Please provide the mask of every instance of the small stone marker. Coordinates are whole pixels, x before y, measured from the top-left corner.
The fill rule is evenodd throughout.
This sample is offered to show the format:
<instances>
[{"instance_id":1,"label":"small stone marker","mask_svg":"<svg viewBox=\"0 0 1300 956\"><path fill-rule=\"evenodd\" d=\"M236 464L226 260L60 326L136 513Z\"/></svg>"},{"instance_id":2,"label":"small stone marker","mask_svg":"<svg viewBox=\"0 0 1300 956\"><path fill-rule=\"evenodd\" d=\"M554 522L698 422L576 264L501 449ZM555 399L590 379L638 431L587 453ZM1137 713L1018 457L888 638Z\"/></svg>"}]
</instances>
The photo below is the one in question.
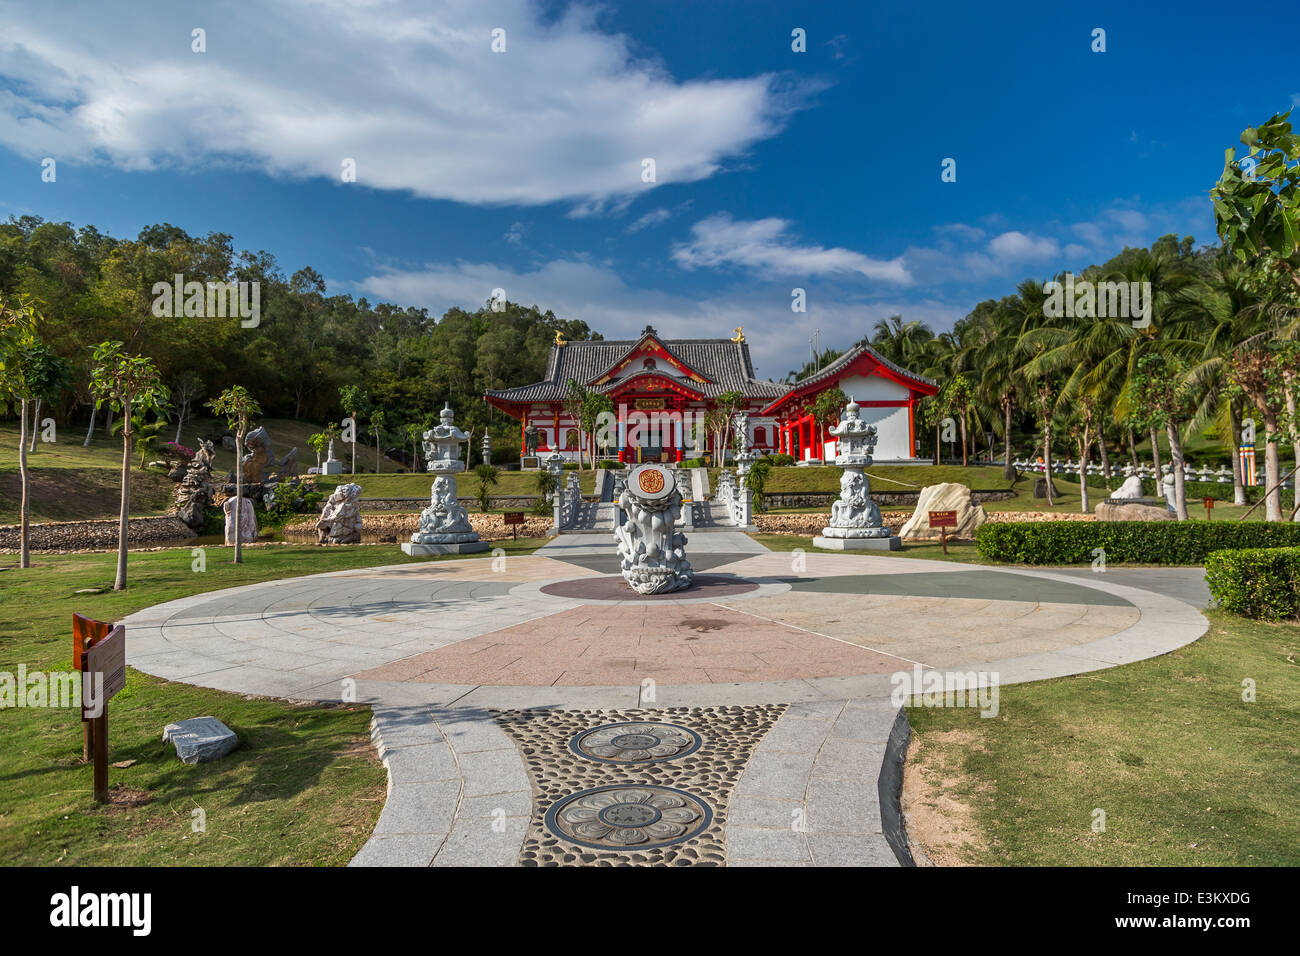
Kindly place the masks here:
<instances>
[{"instance_id":1,"label":"small stone marker","mask_svg":"<svg viewBox=\"0 0 1300 956\"><path fill-rule=\"evenodd\" d=\"M219 720L209 715L168 724L164 729L162 741L174 743L178 758L188 764L217 760L231 752L238 744L238 737Z\"/></svg>"}]
</instances>

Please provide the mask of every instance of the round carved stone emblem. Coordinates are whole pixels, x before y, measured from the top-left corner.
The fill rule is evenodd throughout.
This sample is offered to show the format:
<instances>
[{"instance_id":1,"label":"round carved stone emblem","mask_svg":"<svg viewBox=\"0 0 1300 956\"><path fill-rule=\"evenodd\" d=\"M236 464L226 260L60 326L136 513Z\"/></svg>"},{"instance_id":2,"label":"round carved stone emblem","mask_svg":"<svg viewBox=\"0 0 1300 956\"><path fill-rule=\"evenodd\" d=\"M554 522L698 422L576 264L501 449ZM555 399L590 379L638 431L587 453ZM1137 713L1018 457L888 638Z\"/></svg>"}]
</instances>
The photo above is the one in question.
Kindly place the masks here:
<instances>
[{"instance_id":1,"label":"round carved stone emblem","mask_svg":"<svg viewBox=\"0 0 1300 956\"><path fill-rule=\"evenodd\" d=\"M638 483L642 492L653 495L661 491L665 484L663 473L655 469L646 469L641 472L639 476Z\"/></svg>"},{"instance_id":2,"label":"round carved stone emblem","mask_svg":"<svg viewBox=\"0 0 1300 956\"><path fill-rule=\"evenodd\" d=\"M699 750L703 739L695 732L679 725L649 722L626 722L601 726L581 733L570 739L570 749L577 755L601 762L622 764L651 763L685 756Z\"/></svg>"},{"instance_id":3,"label":"round carved stone emblem","mask_svg":"<svg viewBox=\"0 0 1300 956\"><path fill-rule=\"evenodd\" d=\"M702 800L683 791L668 787L612 785L578 792L555 803L548 811L544 820L546 828L558 837L583 846L599 849L651 849L683 842L701 833L712 822L712 808Z\"/></svg>"}]
</instances>

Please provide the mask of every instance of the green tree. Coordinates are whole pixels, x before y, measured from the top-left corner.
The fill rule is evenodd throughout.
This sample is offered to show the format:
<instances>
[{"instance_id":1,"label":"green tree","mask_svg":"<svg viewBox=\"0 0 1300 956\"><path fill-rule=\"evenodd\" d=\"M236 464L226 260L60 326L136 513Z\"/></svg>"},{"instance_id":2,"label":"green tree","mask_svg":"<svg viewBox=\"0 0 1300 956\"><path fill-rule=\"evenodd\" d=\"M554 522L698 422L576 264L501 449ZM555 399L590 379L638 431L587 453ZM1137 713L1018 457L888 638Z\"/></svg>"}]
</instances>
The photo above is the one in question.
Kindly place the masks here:
<instances>
[{"instance_id":1,"label":"green tree","mask_svg":"<svg viewBox=\"0 0 1300 956\"><path fill-rule=\"evenodd\" d=\"M130 424L133 437L133 447L140 460L139 468L144 469L148 456L157 450L159 443L159 437L167 422L166 418L158 414L153 422L148 421L147 415L138 413L131 417ZM127 419L123 418L112 424L111 433L119 433Z\"/></svg>"},{"instance_id":2,"label":"green tree","mask_svg":"<svg viewBox=\"0 0 1300 956\"><path fill-rule=\"evenodd\" d=\"M770 475L772 464L768 458L764 457L759 459L752 464L747 478L747 485L751 491L753 508L760 513L765 512L766 485Z\"/></svg>"},{"instance_id":3,"label":"green tree","mask_svg":"<svg viewBox=\"0 0 1300 956\"><path fill-rule=\"evenodd\" d=\"M348 385L340 387L339 392L340 402L351 420L352 424L352 451L351 474L356 475L356 455L357 445L356 438L360 428L361 416L368 409L369 401L366 392L357 386Z\"/></svg>"},{"instance_id":4,"label":"green tree","mask_svg":"<svg viewBox=\"0 0 1300 956\"><path fill-rule=\"evenodd\" d=\"M563 407L572 420L582 429L584 412L589 394L588 389L576 380L571 378L567 383ZM583 441L578 441L578 448L579 468L583 463ZM564 443L557 434L556 447L563 447Z\"/></svg>"},{"instance_id":5,"label":"green tree","mask_svg":"<svg viewBox=\"0 0 1300 956\"><path fill-rule=\"evenodd\" d=\"M826 430L827 426L837 423L849 399L839 387L833 387L820 393L817 397L809 406L809 411L813 418L822 443L826 441ZM820 449L818 449L817 457L822 457Z\"/></svg>"},{"instance_id":6,"label":"green tree","mask_svg":"<svg viewBox=\"0 0 1300 956\"><path fill-rule=\"evenodd\" d=\"M602 416L612 416L614 412L614 405L609 396L603 393L592 391L588 391L583 403L581 418L581 427L587 436L590 459L594 465L598 451L597 442Z\"/></svg>"},{"instance_id":7,"label":"green tree","mask_svg":"<svg viewBox=\"0 0 1300 956\"><path fill-rule=\"evenodd\" d=\"M328 446L329 438L325 432L317 432L309 436L307 440L309 445L316 452L316 465L318 469L321 467L321 457L325 452Z\"/></svg>"},{"instance_id":8,"label":"green tree","mask_svg":"<svg viewBox=\"0 0 1300 956\"><path fill-rule=\"evenodd\" d=\"M1300 295L1300 135L1293 134L1288 112L1274 115L1258 127L1246 128L1239 139L1249 152L1239 160L1234 147L1226 150L1222 175L1211 193L1217 230L1226 250L1240 261L1256 267L1262 282L1276 292L1293 298Z\"/></svg>"},{"instance_id":9,"label":"green tree","mask_svg":"<svg viewBox=\"0 0 1300 956\"><path fill-rule=\"evenodd\" d=\"M423 435L426 428L424 423L420 421L414 421L407 424L405 432L406 437L412 444L413 455L412 460L412 470L418 472L420 463L419 453L420 445Z\"/></svg>"},{"instance_id":10,"label":"green tree","mask_svg":"<svg viewBox=\"0 0 1300 956\"><path fill-rule=\"evenodd\" d=\"M730 446L730 433L735 413L746 405L747 399L740 391L729 390L720 394L713 402L711 410L714 414L709 420L714 423L715 443L719 466L725 466L727 450Z\"/></svg>"},{"instance_id":11,"label":"green tree","mask_svg":"<svg viewBox=\"0 0 1300 956\"><path fill-rule=\"evenodd\" d=\"M260 406L243 386L234 385L224 391L215 399L206 403L215 415L225 418L229 427L235 432L235 451L236 501L234 509L234 550L233 563L242 563L242 546L241 521L243 490L243 471L242 462L244 443L250 421L254 416L261 414Z\"/></svg>"},{"instance_id":12,"label":"green tree","mask_svg":"<svg viewBox=\"0 0 1300 956\"><path fill-rule=\"evenodd\" d=\"M92 354L91 388L99 404L105 404L121 413L123 446L121 473L121 489L118 559L114 590L125 590L127 578L127 554L131 484L130 472L133 430L131 423L133 414L158 410L168 402L169 394L157 367L150 358L124 353L122 341L108 341L94 347Z\"/></svg>"},{"instance_id":13,"label":"green tree","mask_svg":"<svg viewBox=\"0 0 1300 956\"><path fill-rule=\"evenodd\" d=\"M39 350L43 347L35 335L36 319L34 309L24 296L10 302L0 296L0 397L18 401L20 422L19 461L21 495L20 514L20 568L30 568L29 533L30 505L30 485L27 458L27 438L28 404L36 388L32 380Z\"/></svg>"},{"instance_id":14,"label":"green tree","mask_svg":"<svg viewBox=\"0 0 1300 956\"><path fill-rule=\"evenodd\" d=\"M370 417L371 429L375 437L376 443L376 474L380 474L382 434L386 421L385 412L381 409L377 409L372 412Z\"/></svg>"},{"instance_id":15,"label":"green tree","mask_svg":"<svg viewBox=\"0 0 1300 956\"><path fill-rule=\"evenodd\" d=\"M500 471L491 464L482 463L473 469L478 482L477 498L481 512L488 513L491 504L490 489L498 484Z\"/></svg>"}]
</instances>

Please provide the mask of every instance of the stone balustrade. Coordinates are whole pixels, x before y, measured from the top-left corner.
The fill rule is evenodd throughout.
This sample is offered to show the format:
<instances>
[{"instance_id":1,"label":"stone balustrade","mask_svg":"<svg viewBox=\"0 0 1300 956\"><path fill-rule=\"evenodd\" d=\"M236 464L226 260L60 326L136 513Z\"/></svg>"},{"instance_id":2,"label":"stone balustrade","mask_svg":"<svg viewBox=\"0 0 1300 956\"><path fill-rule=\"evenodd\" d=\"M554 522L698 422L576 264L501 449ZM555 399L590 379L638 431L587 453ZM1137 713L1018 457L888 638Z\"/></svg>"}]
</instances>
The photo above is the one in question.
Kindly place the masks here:
<instances>
[{"instance_id":1,"label":"stone balustrade","mask_svg":"<svg viewBox=\"0 0 1300 956\"><path fill-rule=\"evenodd\" d=\"M1216 471L1207 465L1199 466L1189 462L1184 465L1185 481L1232 485L1232 469L1222 464ZM1052 464L1052 473L1060 475L1079 475L1079 464L1068 457L1065 461L1055 460ZM1044 470L1042 462L1016 459L1011 463L1017 470L1041 474ZM1154 480L1156 476L1154 467L1147 463L1141 463L1135 472L1141 479ZM1086 468L1087 475L1099 477L1105 472L1098 463L1089 463ZM1111 476L1118 478L1126 475L1127 463L1120 465L1112 463ZM1168 474L1172 464L1166 461L1162 463L1161 474ZM1293 479L1287 479L1281 486L1290 490L1294 485Z\"/></svg>"}]
</instances>

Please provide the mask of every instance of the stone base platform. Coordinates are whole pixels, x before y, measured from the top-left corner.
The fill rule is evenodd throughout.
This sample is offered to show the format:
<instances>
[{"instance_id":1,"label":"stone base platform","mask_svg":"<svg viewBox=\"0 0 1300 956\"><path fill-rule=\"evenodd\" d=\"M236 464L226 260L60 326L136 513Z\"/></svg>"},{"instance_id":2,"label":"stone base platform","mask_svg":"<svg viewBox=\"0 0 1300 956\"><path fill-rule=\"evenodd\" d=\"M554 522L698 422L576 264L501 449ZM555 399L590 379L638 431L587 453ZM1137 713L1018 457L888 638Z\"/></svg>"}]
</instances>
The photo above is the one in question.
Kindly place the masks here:
<instances>
[{"instance_id":1,"label":"stone base platform","mask_svg":"<svg viewBox=\"0 0 1300 956\"><path fill-rule=\"evenodd\" d=\"M424 556L458 554L471 554L483 552L489 550L489 542L481 541L434 544L422 544L410 542L406 542L401 545L401 550L409 556Z\"/></svg>"},{"instance_id":2,"label":"stone base platform","mask_svg":"<svg viewBox=\"0 0 1300 956\"><path fill-rule=\"evenodd\" d=\"M829 550L843 551L874 550L902 550L901 537L895 535L887 537L832 538L817 536L812 539L814 547Z\"/></svg>"}]
</instances>

